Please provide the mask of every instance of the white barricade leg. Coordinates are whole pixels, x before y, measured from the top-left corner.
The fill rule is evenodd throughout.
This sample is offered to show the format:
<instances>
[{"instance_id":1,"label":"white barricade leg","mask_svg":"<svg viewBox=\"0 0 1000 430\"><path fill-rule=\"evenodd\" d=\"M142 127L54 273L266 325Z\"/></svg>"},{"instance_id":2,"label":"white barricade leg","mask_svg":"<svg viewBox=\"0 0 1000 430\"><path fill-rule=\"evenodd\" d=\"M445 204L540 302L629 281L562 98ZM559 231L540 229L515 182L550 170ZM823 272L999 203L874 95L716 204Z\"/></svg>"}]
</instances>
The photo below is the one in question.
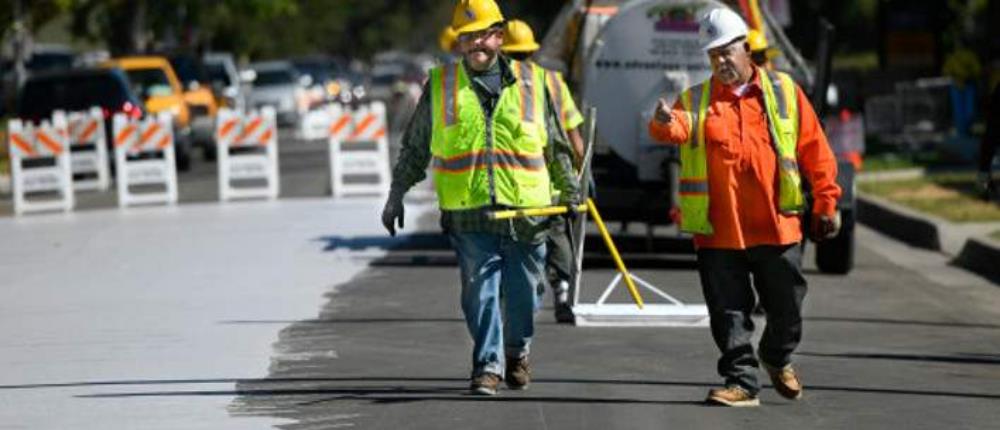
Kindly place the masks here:
<instances>
[{"instance_id":1,"label":"white barricade leg","mask_svg":"<svg viewBox=\"0 0 1000 430\"><path fill-rule=\"evenodd\" d=\"M344 105L336 104L332 104L330 108L331 123L328 130L328 146L330 181L331 192L334 198L340 197L343 190L341 173L343 169L337 165L340 159L339 155L341 151L341 144L348 134L353 128L353 115L350 109Z\"/></svg>"},{"instance_id":2,"label":"white barricade leg","mask_svg":"<svg viewBox=\"0 0 1000 430\"><path fill-rule=\"evenodd\" d=\"M230 199L229 192L230 183L229 150L235 135L241 131L240 120L237 113L231 109L223 108L218 111L216 122L216 130L215 134L216 145L218 177L218 191L220 201L227 201Z\"/></svg>"},{"instance_id":3,"label":"white barricade leg","mask_svg":"<svg viewBox=\"0 0 1000 430\"><path fill-rule=\"evenodd\" d=\"M130 123L124 114L118 113L113 116L113 136L114 158L116 174L116 184L119 207L123 208L129 205L129 174L126 160L128 151L135 143L137 139L136 126L134 123Z\"/></svg>"},{"instance_id":4,"label":"white barricade leg","mask_svg":"<svg viewBox=\"0 0 1000 430\"><path fill-rule=\"evenodd\" d=\"M175 137L173 133L173 121L172 116L168 113L160 113L157 119L164 134L167 141L167 145L159 147L163 152L163 156L166 185L166 203L172 205L177 203L179 198L177 176L175 145ZM153 140L152 144L157 145L158 143Z\"/></svg>"},{"instance_id":5,"label":"white barricade leg","mask_svg":"<svg viewBox=\"0 0 1000 430\"><path fill-rule=\"evenodd\" d=\"M59 151L53 151L56 161L56 170L59 180L59 192L62 198L62 210L68 212L72 210L75 205L75 196L73 188L72 173L72 165L70 155L70 144L67 126L67 117L61 112L56 112L53 116L53 129L46 134L59 144Z\"/></svg>"},{"instance_id":6,"label":"white barricade leg","mask_svg":"<svg viewBox=\"0 0 1000 430\"><path fill-rule=\"evenodd\" d=\"M103 113L99 107L92 107L90 111L90 115L96 123L96 136L95 141L98 163L98 189L103 190L108 190L110 186L110 174L108 152L109 141L103 119Z\"/></svg>"},{"instance_id":7,"label":"white barricade leg","mask_svg":"<svg viewBox=\"0 0 1000 430\"><path fill-rule=\"evenodd\" d=\"M277 199L280 191L280 174L278 160L278 132L276 116L276 112L274 108L270 106L266 106L262 111L262 115L269 132L262 136L263 143L266 147L266 154L268 163L267 167L267 197L272 200ZM318 137L312 137L313 140ZM322 134L321 135L317 138L321 138Z\"/></svg>"},{"instance_id":8,"label":"white barricade leg","mask_svg":"<svg viewBox=\"0 0 1000 430\"><path fill-rule=\"evenodd\" d=\"M25 208L23 164L24 155L30 154L33 150L31 146L30 139L26 138L30 132L22 121L16 119L9 121L7 130L8 134L9 159L11 171L11 185L14 203L14 211L16 215L20 215L24 213Z\"/></svg>"}]
</instances>

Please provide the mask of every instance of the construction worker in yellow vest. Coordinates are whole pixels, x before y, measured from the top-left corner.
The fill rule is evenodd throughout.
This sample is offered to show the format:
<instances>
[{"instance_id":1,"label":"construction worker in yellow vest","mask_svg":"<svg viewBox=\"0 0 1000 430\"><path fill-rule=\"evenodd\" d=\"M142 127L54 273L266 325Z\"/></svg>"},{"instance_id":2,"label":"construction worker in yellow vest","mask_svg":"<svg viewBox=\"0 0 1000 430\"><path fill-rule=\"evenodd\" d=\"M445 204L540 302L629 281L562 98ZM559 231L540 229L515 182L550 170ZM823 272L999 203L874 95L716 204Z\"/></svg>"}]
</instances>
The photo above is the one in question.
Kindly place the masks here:
<instances>
[{"instance_id":1,"label":"construction worker in yellow vest","mask_svg":"<svg viewBox=\"0 0 1000 430\"><path fill-rule=\"evenodd\" d=\"M572 144L577 164L582 160L584 149L580 129L583 119L565 82L561 73L544 69L529 59L540 47L529 24L520 20L509 20L505 26L505 39L501 49L509 58L529 64L535 69L541 69L545 77L546 90L554 103L560 119L560 123ZM555 319L562 323L573 323L573 316L569 301L569 288L574 259L567 219L562 218L553 222L546 244L546 267L547 283L551 286ZM544 285L540 285L539 295L544 295Z\"/></svg>"},{"instance_id":2,"label":"construction worker in yellow vest","mask_svg":"<svg viewBox=\"0 0 1000 430\"><path fill-rule=\"evenodd\" d=\"M789 399L800 399L804 389L791 363L792 354L802 338L802 303L808 286L801 272L802 213L805 201L801 185L803 178L809 181L813 198L811 233L815 241L835 237L839 228L837 204L841 191L836 182L837 162L807 97L788 75L755 66L750 59L746 25L740 16L726 7L711 10L699 22L699 43L711 62L712 77L683 92L672 107L660 98L648 128L656 141L679 145L681 162L680 187L680 229L694 235L700 279L710 317L711 333L721 353L716 369L724 379L724 387L710 390L706 401L729 406L758 406L760 385L755 371L762 365L779 394ZM767 323L756 353L751 342L754 324L750 317L755 304L755 290L766 313Z\"/></svg>"},{"instance_id":3,"label":"construction worker in yellow vest","mask_svg":"<svg viewBox=\"0 0 1000 430\"><path fill-rule=\"evenodd\" d=\"M433 68L402 141L389 196L382 213L382 223L391 234L403 227L404 213L403 197L407 190L425 178L429 163L432 167L441 216L441 225L456 251L461 277L461 305L473 343L470 391L474 394L495 395L502 378L510 389L526 389L530 381L529 350L534 332L534 317L537 300L536 288L543 280L546 234L551 220L547 217L530 217L491 221L486 214L500 209L544 207L552 204L552 187L559 191L562 205L579 203L579 188L573 171L572 151L559 129L559 120L550 97L544 90L544 74L527 64L505 58L499 50L503 40L503 16L494 0L461 0L454 10L452 25L457 34L461 60Z\"/></svg>"},{"instance_id":4,"label":"construction worker in yellow vest","mask_svg":"<svg viewBox=\"0 0 1000 430\"><path fill-rule=\"evenodd\" d=\"M769 70L774 68L771 59L781 54L778 49L770 47L767 38L763 32L755 29L748 29L747 42L749 46L751 58L754 64Z\"/></svg>"}]
</instances>

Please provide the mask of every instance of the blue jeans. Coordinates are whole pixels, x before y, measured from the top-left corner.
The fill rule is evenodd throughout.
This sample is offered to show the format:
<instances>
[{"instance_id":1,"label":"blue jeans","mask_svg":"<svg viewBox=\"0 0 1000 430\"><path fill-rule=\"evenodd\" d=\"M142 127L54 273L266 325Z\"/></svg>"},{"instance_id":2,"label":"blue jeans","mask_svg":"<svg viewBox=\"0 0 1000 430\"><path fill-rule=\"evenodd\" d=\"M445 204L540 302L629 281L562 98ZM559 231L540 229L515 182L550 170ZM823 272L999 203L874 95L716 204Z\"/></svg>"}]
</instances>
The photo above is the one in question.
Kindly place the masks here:
<instances>
[{"instance_id":1,"label":"blue jeans","mask_svg":"<svg viewBox=\"0 0 1000 430\"><path fill-rule=\"evenodd\" d=\"M472 355L472 377L487 373L504 376L505 356L521 358L527 356L534 331L533 319L536 302L536 287L543 280L545 251L545 243L535 244L517 241L510 237L485 233L458 233L449 236L457 255L462 283L461 302L468 329L474 343Z\"/></svg>"}]
</instances>

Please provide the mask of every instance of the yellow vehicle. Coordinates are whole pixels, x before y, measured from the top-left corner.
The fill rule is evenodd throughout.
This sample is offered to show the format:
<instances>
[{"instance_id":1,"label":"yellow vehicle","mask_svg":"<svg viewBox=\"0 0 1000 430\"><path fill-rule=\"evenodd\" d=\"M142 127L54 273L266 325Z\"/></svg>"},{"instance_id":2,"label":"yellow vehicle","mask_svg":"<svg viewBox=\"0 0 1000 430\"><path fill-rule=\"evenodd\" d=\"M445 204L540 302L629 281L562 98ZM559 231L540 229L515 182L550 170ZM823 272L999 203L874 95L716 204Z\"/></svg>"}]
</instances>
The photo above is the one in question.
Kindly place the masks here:
<instances>
[{"instance_id":1,"label":"yellow vehicle","mask_svg":"<svg viewBox=\"0 0 1000 430\"><path fill-rule=\"evenodd\" d=\"M185 100L182 86L169 62L166 58L157 56L135 56L115 58L101 64L105 67L118 67L124 71L135 93L143 99L148 113L155 114L162 112L172 113L174 120L175 148L177 155L177 165L180 170L187 170L190 164L191 142L191 115L188 105Z\"/></svg>"}]
</instances>

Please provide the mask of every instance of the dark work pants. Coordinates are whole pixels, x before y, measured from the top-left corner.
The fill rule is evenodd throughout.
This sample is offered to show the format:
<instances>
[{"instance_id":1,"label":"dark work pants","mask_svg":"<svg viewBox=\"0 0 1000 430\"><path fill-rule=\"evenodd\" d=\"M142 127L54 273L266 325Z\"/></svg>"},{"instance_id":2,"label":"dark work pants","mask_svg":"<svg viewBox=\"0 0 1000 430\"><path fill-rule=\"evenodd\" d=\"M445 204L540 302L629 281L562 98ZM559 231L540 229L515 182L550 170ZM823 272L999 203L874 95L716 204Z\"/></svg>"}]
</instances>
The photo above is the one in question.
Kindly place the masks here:
<instances>
[{"instance_id":1,"label":"dark work pants","mask_svg":"<svg viewBox=\"0 0 1000 430\"><path fill-rule=\"evenodd\" d=\"M570 230L568 226L570 222L564 217L560 217L552 221L549 229L546 244L547 253L546 258L546 266L547 278L552 287L556 287L555 283L559 281L564 281L569 282L571 277L572 269L574 263L572 247L569 234Z\"/></svg>"},{"instance_id":2,"label":"dark work pants","mask_svg":"<svg viewBox=\"0 0 1000 430\"><path fill-rule=\"evenodd\" d=\"M802 303L808 286L801 272L802 246L796 244L785 246L758 246L745 250L701 249L697 251L700 278L710 317L711 333L722 355L718 362L718 373L724 378L726 386L737 385L755 394L761 389L756 374L758 362L751 344L754 326L751 316L755 303L754 289L766 313L766 325L759 347L759 358L772 367L782 367L790 363L791 355L801 340L802 330Z\"/></svg>"}]
</instances>

